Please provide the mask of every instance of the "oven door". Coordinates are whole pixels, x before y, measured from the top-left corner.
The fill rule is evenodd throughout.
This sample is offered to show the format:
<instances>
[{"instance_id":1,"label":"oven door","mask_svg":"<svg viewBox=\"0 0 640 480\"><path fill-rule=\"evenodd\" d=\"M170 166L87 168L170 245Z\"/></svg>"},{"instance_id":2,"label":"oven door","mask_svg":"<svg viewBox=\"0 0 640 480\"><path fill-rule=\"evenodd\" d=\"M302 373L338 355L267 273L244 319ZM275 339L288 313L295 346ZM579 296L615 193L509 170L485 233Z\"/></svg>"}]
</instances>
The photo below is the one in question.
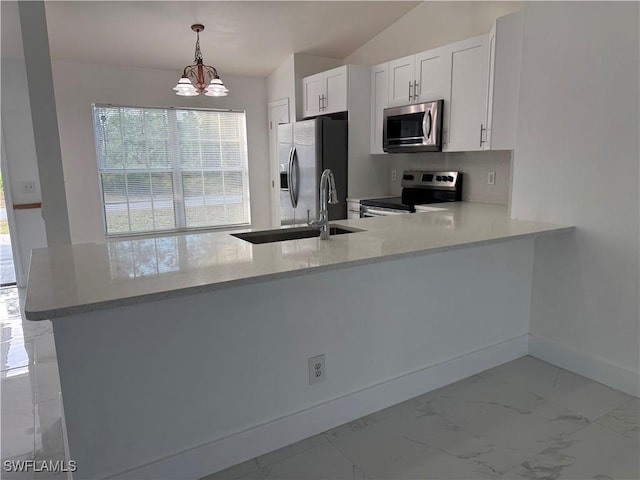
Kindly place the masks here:
<instances>
[{"instance_id":1,"label":"oven door","mask_svg":"<svg viewBox=\"0 0 640 480\"><path fill-rule=\"evenodd\" d=\"M389 209L390 208L373 207L360 204L360 218L370 218L383 216L408 214L412 212L410 212L405 210Z\"/></svg>"}]
</instances>

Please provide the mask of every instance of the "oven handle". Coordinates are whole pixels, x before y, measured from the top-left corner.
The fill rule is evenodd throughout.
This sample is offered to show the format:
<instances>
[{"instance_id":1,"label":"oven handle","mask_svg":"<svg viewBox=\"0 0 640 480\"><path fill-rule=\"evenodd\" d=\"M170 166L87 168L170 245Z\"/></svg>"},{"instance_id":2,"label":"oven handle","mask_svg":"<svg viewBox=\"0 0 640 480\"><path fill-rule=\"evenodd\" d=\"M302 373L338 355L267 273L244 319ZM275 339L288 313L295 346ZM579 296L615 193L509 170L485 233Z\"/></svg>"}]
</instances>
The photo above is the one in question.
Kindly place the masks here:
<instances>
[{"instance_id":1,"label":"oven handle","mask_svg":"<svg viewBox=\"0 0 640 480\"><path fill-rule=\"evenodd\" d=\"M404 212L388 210L382 210L364 206L365 207L361 207L361 216L365 217L368 216L373 217L380 216L399 215L403 215L411 212Z\"/></svg>"}]
</instances>

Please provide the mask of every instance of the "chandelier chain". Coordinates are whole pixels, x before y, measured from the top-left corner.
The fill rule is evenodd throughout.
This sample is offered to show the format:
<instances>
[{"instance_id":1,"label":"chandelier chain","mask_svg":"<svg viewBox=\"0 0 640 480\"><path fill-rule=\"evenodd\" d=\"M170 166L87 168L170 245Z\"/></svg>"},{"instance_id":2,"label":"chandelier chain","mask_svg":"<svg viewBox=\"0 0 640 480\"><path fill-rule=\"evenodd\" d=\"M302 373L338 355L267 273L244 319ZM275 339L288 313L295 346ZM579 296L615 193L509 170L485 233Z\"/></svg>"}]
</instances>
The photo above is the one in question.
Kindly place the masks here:
<instances>
[{"instance_id":1,"label":"chandelier chain","mask_svg":"<svg viewBox=\"0 0 640 480\"><path fill-rule=\"evenodd\" d=\"M195 51L195 62L198 63L198 61L203 61L203 58L200 47L199 34L199 32L196 32L197 36Z\"/></svg>"}]
</instances>

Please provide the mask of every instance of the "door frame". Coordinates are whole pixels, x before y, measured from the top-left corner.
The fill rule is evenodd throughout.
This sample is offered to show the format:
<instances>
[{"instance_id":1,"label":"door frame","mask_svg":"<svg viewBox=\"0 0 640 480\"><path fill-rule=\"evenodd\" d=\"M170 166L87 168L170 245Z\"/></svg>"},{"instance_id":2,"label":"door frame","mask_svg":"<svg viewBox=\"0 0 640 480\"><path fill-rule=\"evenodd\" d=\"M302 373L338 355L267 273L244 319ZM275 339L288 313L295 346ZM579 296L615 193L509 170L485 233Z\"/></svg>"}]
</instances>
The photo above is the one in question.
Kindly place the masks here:
<instances>
[{"instance_id":1,"label":"door frame","mask_svg":"<svg viewBox=\"0 0 640 480\"><path fill-rule=\"evenodd\" d=\"M4 130L2 127L0 130L0 170L3 181L5 203L7 215L15 275L17 286L22 287L26 286L25 277L22 267L22 261L20 249L18 245L16 222L13 206L13 199L11 187L11 181L7 161L7 155L5 145L5 139Z\"/></svg>"},{"instance_id":2,"label":"door frame","mask_svg":"<svg viewBox=\"0 0 640 480\"><path fill-rule=\"evenodd\" d=\"M277 124L273 124L273 116L272 112L275 108L286 107L287 115L287 123L291 123L289 104L289 98L285 97L268 103L268 120L269 142L269 151L271 183L271 226L276 228L280 226L280 173L279 168L277 147L278 149ZM275 137L270 132L275 129Z\"/></svg>"}]
</instances>

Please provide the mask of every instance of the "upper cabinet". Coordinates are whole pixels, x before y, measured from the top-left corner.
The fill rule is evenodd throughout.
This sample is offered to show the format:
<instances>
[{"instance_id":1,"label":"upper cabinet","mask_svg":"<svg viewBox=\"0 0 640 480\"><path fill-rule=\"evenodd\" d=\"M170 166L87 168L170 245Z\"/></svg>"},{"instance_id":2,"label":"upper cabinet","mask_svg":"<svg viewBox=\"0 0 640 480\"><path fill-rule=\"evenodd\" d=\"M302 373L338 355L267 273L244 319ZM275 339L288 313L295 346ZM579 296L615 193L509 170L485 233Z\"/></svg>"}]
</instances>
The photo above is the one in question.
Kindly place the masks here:
<instances>
[{"instance_id":1,"label":"upper cabinet","mask_svg":"<svg viewBox=\"0 0 640 480\"><path fill-rule=\"evenodd\" d=\"M384 108L444 99L443 136L443 152L515 149L515 141L522 42L523 12L517 12L497 19L490 33L405 57L372 67L371 76L371 153L382 153L382 115Z\"/></svg>"},{"instance_id":2,"label":"upper cabinet","mask_svg":"<svg viewBox=\"0 0 640 480\"><path fill-rule=\"evenodd\" d=\"M371 67L371 120L370 143L370 154L381 154L385 153L383 149L383 110L388 107L389 77L389 63L385 63Z\"/></svg>"},{"instance_id":3,"label":"upper cabinet","mask_svg":"<svg viewBox=\"0 0 640 480\"><path fill-rule=\"evenodd\" d=\"M489 61L490 69L487 114L487 123L488 127L485 146L492 150L513 150L515 146L517 121L518 117L518 101L520 77L523 25L523 12L519 11L503 17L498 18L489 36Z\"/></svg>"},{"instance_id":4,"label":"upper cabinet","mask_svg":"<svg viewBox=\"0 0 640 480\"><path fill-rule=\"evenodd\" d=\"M489 69L488 54L488 35L483 35L447 46L448 63L450 64L448 109L445 102L443 151L469 151L486 149L487 111L488 76Z\"/></svg>"},{"instance_id":5,"label":"upper cabinet","mask_svg":"<svg viewBox=\"0 0 640 480\"><path fill-rule=\"evenodd\" d=\"M388 107L431 101L445 98L447 86L446 81L446 49L438 48L392 61L388 63L389 72Z\"/></svg>"},{"instance_id":6,"label":"upper cabinet","mask_svg":"<svg viewBox=\"0 0 640 480\"><path fill-rule=\"evenodd\" d=\"M303 94L303 116L306 118L317 116L323 114L327 114L345 111L348 109L348 65L345 65L314 75L306 77L302 79Z\"/></svg>"},{"instance_id":7,"label":"upper cabinet","mask_svg":"<svg viewBox=\"0 0 640 480\"><path fill-rule=\"evenodd\" d=\"M449 103L445 102L443 151L504 150L511 150L515 148L523 26L523 13L520 11L497 19L490 33L447 46L450 65L450 92Z\"/></svg>"}]
</instances>

